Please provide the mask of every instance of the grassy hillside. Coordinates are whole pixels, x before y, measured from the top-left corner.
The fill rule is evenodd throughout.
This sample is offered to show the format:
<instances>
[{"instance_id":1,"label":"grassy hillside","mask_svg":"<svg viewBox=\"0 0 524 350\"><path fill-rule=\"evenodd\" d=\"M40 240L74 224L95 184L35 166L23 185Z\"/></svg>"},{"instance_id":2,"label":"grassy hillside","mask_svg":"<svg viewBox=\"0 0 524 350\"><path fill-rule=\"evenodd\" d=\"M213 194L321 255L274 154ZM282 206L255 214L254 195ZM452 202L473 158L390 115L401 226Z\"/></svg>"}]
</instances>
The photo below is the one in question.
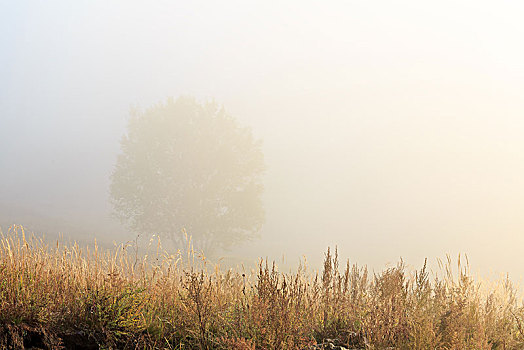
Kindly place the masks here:
<instances>
[{"instance_id":1,"label":"grassy hillside","mask_svg":"<svg viewBox=\"0 0 524 350\"><path fill-rule=\"evenodd\" d=\"M52 245L26 237L21 227L13 227L0 240L0 348L57 348L96 349L100 348L219 349L305 349L328 338L337 340L349 348L384 349L390 347L398 349L522 349L524 345L524 308L517 299L510 281L506 280L486 290L471 278L467 268L458 264L458 275L453 275L450 261L443 265L438 277L430 275L425 266L410 274L401 261L397 266L372 275L363 267L347 264L340 266L337 252L327 251L322 272L313 273L303 266L291 274L280 273L274 264L263 261L253 271L222 270L192 253L169 255L158 245L152 245L148 256L139 256L133 244L120 246L111 251L100 251L96 246L83 248L77 245L64 246L59 242Z\"/></svg>"}]
</instances>

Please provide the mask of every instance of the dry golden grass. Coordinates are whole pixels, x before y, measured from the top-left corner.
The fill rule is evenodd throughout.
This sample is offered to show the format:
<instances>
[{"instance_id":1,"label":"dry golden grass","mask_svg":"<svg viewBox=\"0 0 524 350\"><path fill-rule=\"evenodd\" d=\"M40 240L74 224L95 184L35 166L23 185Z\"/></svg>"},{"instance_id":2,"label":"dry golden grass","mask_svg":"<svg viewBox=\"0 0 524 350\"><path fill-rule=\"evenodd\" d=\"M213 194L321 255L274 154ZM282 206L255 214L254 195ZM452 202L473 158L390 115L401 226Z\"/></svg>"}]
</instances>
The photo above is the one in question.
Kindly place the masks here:
<instances>
[{"instance_id":1,"label":"dry golden grass","mask_svg":"<svg viewBox=\"0 0 524 350\"><path fill-rule=\"evenodd\" d=\"M275 265L262 260L257 268L246 275L241 272L213 267L191 253L186 256L165 254L158 245L155 254L139 258L134 245L123 245L102 253L95 245L92 249L77 246L47 245L42 240L26 239L22 227L13 227L0 240L0 347L13 349L34 346L43 348L80 347L88 348L229 349L245 350L258 349L302 349L328 338L336 338L349 347L375 349L524 349L524 308L518 301L510 281L506 280L485 293L459 262L458 276L453 275L450 260L442 266L441 277L430 277L425 265L420 271L408 273L402 263L372 276L365 267L347 264L340 269L337 252L327 251L322 272L316 275L302 266L293 274L280 273Z\"/></svg>"}]
</instances>

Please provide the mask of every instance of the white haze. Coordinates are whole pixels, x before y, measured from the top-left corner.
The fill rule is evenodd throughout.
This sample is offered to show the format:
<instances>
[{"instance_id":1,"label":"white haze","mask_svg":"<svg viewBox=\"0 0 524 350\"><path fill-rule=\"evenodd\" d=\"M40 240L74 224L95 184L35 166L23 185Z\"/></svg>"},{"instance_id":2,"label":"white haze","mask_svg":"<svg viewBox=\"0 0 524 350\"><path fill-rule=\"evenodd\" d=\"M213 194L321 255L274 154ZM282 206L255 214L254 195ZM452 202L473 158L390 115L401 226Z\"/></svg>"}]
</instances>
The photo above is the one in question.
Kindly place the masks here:
<instances>
[{"instance_id":1,"label":"white haze","mask_svg":"<svg viewBox=\"0 0 524 350\"><path fill-rule=\"evenodd\" d=\"M292 1L270 2L238 1L3 1L0 6L0 220L37 222L48 230L60 230L88 241L92 234L108 241L134 238L109 219L108 182L131 105L146 107L170 96L191 95L202 101L214 99L262 140L268 169L265 180L266 223L259 240L244 244L229 255L251 258L260 256L296 262L304 254L317 264L327 246L338 245L341 256L378 269L401 258L419 268L425 258L443 258L447 254L468 253L473 270L507 272L516 279L523 275L524 257L524 45L524 3L513 1Z\"/></svg>"}]
</instances>

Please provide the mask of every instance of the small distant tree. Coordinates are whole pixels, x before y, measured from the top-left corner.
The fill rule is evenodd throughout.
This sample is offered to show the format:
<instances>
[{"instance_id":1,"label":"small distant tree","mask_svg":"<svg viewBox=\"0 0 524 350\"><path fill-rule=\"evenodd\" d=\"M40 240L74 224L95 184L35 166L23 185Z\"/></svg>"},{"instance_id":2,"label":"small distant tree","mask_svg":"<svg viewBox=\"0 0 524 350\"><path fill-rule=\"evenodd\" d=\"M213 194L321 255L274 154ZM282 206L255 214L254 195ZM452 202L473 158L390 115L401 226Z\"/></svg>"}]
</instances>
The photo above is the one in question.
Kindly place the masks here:
<instances>
[{"instance_id":1,"label":"small distant tree","mask_svg":"<svg viewBox=\"0 0 524 350\"><path fill-rule=\"evenodd\" d=\"M182 248L185 230L191 237L195 247L210 255L218 247L226 249L237 243L256 236L265 220L261 197L263 189L261 178L265 166L260 142L255 140L248 128L240 127L235 120L214 103L199 103L193 98L169 99L143 111L132 111L127 133L121 140L121 150L111 177L110 196L116 215L136 233L158 234L170 238Z\"/></svg>"}]
</instances>

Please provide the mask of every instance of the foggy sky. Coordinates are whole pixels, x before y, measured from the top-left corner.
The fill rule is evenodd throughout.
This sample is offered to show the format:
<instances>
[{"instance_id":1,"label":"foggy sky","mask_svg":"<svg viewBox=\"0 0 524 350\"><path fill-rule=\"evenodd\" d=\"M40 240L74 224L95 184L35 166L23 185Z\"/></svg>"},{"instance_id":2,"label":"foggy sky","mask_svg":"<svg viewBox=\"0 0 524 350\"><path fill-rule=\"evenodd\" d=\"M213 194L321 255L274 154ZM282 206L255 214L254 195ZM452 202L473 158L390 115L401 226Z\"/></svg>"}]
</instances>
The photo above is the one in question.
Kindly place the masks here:
<instances>
[{"instance_id":1,"label":"foggy sky","mask_svg":"<svg viewBox=\"0 0 524 350\"><path fill-rule=\"evenodd\" d=\"M423 259L468 253L473 270L507 272L517 278L523 275L524 217L524 46L523 4L515 1L326 1L257 2L253 1L4 1L0 6L0 202L3 218L18 215L58 218L99 233L111 230L125 236L116 224L109 224L108 183L131 106L147 107L170 96L191 95L203 101L213 98L261 140L268 167L265 179L266 224L259 240L245 244L230 254L292 259L304 254L317 261L328 245L338 245L342 257L378 268L402 258L410 264L421 267Z\"/></svg>"}]
</instances>

